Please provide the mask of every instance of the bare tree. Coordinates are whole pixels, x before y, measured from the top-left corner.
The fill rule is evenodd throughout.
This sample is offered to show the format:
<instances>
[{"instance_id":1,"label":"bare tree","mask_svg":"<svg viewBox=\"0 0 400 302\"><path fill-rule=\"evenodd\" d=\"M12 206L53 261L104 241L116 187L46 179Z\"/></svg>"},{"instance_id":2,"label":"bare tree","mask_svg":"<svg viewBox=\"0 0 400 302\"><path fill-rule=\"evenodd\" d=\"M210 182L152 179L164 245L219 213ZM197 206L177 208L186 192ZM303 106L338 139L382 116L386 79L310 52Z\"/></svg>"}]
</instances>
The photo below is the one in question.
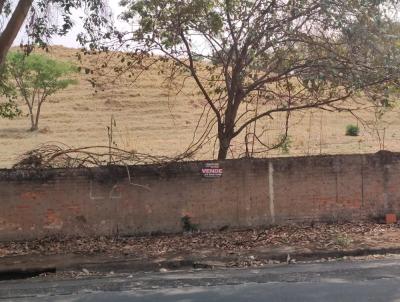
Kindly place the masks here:
<instances>
[{"instance_id":1,"label":"bare tree","mask_svg":"<svg viewBox=\"0 0 400 302\"><path fill-rule=\"evenodd\" d=\"M173 1L157 0L135 1L124 0L120 3L127 9L122 17L127 21L136 24L136 30L124 33L118 32L114 41L110 37L110 33L103 34L108 44L115 46L115 40L120 47L132 54L151 54L153 59L142 60L142 56L131 56L135 62L146 68L158 59L170 66L162 71L168 80L192 78L207 102L188 152L194 152L214 138L218 144L218 160L226 158L234 140L242 140L246 147L245 154L250 155L282 146L287 140L292 112L316 108L327 110L345 110L353 99L362 95L366 89L394 81L398 78L398 50L390 33L398 1L278 0L217 0ZM268 128L259 126L277 116L283 117L284 121L278 140L268 144L263 137ZM118 72L124 72L138 66L124 56L121 61L125 67L113 68ZM90 41L93 48L98 46L95 38ZM254 143L259 147L255 151Z\"/></svg>"}]
</instances>

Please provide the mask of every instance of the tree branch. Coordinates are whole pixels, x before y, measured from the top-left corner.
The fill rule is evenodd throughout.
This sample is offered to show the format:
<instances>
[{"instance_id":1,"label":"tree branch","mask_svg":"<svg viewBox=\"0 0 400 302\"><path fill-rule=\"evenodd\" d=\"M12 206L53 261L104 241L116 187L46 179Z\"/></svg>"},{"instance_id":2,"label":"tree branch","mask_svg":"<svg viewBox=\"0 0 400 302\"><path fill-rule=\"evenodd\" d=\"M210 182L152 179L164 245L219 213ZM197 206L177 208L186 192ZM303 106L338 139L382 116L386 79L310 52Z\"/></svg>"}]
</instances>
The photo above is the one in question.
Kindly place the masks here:
<instances>
[{"instance_id":1,"label":"tree branch","mask_svg":"<svg viewBox=\"0 0 400 302\"><path fill-rule=\"evenodd\" d=\"M317 108L321 106L328 105L335 102L346 99L352 95L352 91L340 97L332 99L320 101L309 104L299 106L289 107L283 107L272 109L260 114L259 115L252 118L243 124L234 132L233 137L235 137L239 134L250 124L261 118L266 117L264 116L269 116L274 113L281 112L285 112L305 109L312 108Z\"/></svg>"},{"instance_id":2,"label":"tree branch","mask_svg":"<svg viewBox=\"0 0 400 302\"><path fill-rule=\"evenodd\" d=\"M180 36L185 46L188 55L189 61L189 69L196 83L202 92L208 103L214 112L217 118L218 124L220 125L222 124L221 117L219 110L218 110L201 82L197 74L194 66L194 62L192 54L189 43L186 38L183 32L181 30L180 32Z\"/></svg>"},{"instance_id":3,"label":"tree branch","mask_svg":"<svg viewBox=\"0 0 400 302\"><path fill-rule=\"evenodd\" d=\"M31 7L33 0L20 0L11 17L6 27L0 36L0 65L3 64L7 53L15 39L19 31L22 26Z\"/></svg>"}]
</instances>

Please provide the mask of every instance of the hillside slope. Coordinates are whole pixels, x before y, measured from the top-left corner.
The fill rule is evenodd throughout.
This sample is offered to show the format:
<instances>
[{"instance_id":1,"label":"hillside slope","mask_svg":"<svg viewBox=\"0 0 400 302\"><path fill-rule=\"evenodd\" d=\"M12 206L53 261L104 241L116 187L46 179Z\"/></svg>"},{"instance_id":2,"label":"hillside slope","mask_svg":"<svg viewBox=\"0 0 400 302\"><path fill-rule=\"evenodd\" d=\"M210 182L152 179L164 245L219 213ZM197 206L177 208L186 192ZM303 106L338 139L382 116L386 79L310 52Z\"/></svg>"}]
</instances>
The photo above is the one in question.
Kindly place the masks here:
<instances>
[{"instance_id":1,"label":"hillside slope","mask_svg":"<svg viewBox=\"0 0 400 302\"><path fill-rule=\"evenodd\" d=\"M172 156L184 151L190 141L204 102L197 92L195 85L188 80L182 94L176 95L169 95L157 70L151 69L132 86L126 81L121 80L121 85L115 85L104 91L95 92L83 72L77 76L79 83L53 96L44 104L39 126L40 131L35 133L29 132L29 122L24 105L20 104L25 114L14 120L0 119L0 167L10 167L16 160L19 155L35 147L39 144L51 141L64 143L71 146L108 145L107 127L112 115L116 121L114 136L116 144L120 148L158 155ZM303 113L296 113L290 133L292 143L289 147L289 155L329 153L343 153L374 152L379 149L379 142L375 134L361 127L361 137L348 137L344 135L347 124L358 123L351 114L315 111ZM387 149L399 150L400 134L396 133L400 124L399 113L396 108L385 116L386 124L385 143ZM76 50L56 46L51 48L50 55L61 60L76 62ZM197 159L212 158L212 145L196 155ZM274 120L269 123L271 129L281 128L282 121ZM281 149L260 156L269 156L282 154ZM370 112L361 113L367 119L374 119Z\"/></svg>"}]
</instances>

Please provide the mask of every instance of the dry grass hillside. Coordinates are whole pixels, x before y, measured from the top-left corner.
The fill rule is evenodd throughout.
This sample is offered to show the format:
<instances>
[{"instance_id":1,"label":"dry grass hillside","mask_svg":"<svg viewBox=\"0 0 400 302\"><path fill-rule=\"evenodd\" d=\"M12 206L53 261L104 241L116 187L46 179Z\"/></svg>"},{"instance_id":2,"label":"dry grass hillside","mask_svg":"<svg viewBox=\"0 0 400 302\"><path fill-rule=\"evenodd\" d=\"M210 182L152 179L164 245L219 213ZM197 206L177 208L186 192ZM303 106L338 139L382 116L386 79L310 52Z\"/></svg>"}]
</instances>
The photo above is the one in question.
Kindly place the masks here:
<instances>
[{"instance_id":1,"label":"dry grass hillside","mask_svg":"<svg viewBox=\"0 0 400 302\"><path fill-rule=\"evenodd\" d=\"M185 150L191 139L197 120L200 115L203 101L197 93L195 85L188 81L183 92L177 96L170 96L157 71L151 69L133 85L121 78L120 83L96 94L84 73L77 75L79 83L53 96L43 106L38 132L29 132L29 120L23 103L20 104L25 114L13 120L0 119L0 168L12 167L18 156L42 143L51 142L61 142L71 146L108 145L107 127L110 123L111 115L117 120L114 134L115 142L120 148L158 155L175 155ZM346 125L358 123L355 117L347 113L334 113L318 111L309 111L295 114L290 132L291 143L288 147L290 155L329 153L347 153L374 152L380 149L379 141L375 132L360 125L360 136L356 137L345 136ZM385 128L385 148L392 151L400 150L400 134L397 130L400 125L400 112L396 108L386 114L380 128ZM76 62L75 50L57 46L51 48L50 55L61 60ZM198 159L211 158L213 154L209 146L196 155ZM282 121L275 119L269 123L270 130L282 127ZM370 111L359 113L367 120L373 120L373 115ZM260 156L273 156L283 154L283 150L276 150ZM232 148L241 148L238 144ZM275 139L272 134L270 140Z\"/></svg>"}]
</instances>

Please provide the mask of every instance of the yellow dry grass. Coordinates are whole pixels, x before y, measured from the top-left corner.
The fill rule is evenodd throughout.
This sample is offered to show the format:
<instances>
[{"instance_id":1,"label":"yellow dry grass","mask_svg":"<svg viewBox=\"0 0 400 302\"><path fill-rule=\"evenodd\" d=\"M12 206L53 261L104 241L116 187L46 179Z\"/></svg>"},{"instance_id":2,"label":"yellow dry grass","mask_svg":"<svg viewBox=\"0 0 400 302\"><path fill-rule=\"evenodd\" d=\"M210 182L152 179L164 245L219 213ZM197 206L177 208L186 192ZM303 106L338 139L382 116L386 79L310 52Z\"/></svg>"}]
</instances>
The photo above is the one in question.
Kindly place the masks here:
<instances>
[{"instance_id":1,"label":"yellow dry grass","mask_svg":"<svg viewBox=\"0 0 400 302\"><path fill-rule=\"evenodd\" d=\"M23 103L20 104L24 114L13 120L0 119L0 168L10 168L19 155L44 142L61 142L71 146L108 145L107 127L110 123L111 115L115 118L117 125L114 132L115 142L120 148L154 154L171 156L181 153L189 144L204 101L197 93L196 85L188 81L183 92L177 96L170 96L157 71L151 69L133 85L122 79L123 84L110 87L104 91L94 92L84 73L77 75L79 83L51 97L43 106L38 132L29 132L29 120ZM360 137L345 137L345 125L357 123L356 119L348 113L332 113L315 110L295 114L290 132L292 142L289 155L317 154L322 153L347 153L374 152L379 150L379 141L374 133L360 125L361 130ZM396 132L400 122L399 113L396 109L385 115L385 123L379 127L386 127L385 140L385 148L391 150L399 150L400 135ZM61 60L75 62L77 50L56 46L51 48L50 55ZM210 145L197 155L197 159L212 158L212 153ZM280 129L283 121L278 118L268 122L268 129ZM276 139L276 135L267 133L265 139L271 143ZM273 156L281 154L281 150L274 150L261 156ZM233 150L238 152L242 145L240 141L234 143ZM367 111L361 114L367 119L373 120L373 115Z\"/></svg>"}]
</instances>

